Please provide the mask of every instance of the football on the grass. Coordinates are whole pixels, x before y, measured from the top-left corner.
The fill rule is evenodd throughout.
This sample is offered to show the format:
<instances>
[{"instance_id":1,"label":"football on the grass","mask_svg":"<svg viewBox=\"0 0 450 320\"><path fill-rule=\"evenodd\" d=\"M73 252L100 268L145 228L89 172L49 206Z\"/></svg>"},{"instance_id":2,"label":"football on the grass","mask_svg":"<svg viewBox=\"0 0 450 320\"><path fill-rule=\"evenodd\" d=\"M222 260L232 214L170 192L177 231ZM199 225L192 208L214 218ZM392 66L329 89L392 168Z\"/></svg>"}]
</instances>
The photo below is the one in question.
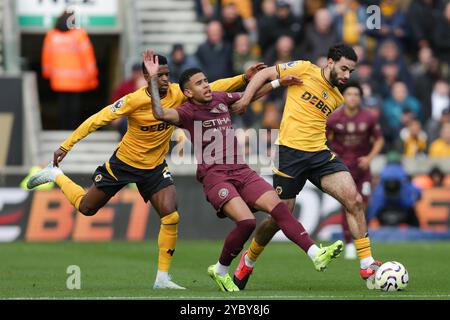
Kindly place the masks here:
<instances>
[{"instance_id":1,"label":"football on the grass","mask_svg":"<svg viewBox=\"0 0 450 320\"><path fill-rule=\"evenodd\" d=\"M376 272L375 277L375 284L378 289L385 291L393 291L404 290L408 283L409 279L409 275L405 267L401 263L394 261L389 261L391 262L386 262L380 266Z\"/></svg>"}]
</instances>

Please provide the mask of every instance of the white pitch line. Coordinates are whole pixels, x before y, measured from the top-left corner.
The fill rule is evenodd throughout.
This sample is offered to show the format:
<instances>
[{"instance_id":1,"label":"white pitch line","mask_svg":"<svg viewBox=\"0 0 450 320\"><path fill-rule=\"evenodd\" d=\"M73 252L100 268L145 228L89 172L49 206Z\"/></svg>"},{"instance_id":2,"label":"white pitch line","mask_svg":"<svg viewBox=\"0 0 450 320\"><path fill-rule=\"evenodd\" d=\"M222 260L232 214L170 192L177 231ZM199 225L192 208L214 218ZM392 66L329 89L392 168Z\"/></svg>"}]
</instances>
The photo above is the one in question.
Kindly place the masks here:
<instances>
[{"instance_id":1,"label":"white pitch line","mask_svg":"<svg viewBox=\"0 0 450 320\"><path fill-rule=\"evenodd\" d=\"M145 299L150 300L159 300L163 299L182 300L186 299L189 300L224 300L237 299L241 300L254 299L258 300L273 299L277 300L288 299L298 300L319 298L330 299L343 299L350 298L368 300L368 299L399 298L450 298L450 294L438 295L392 295L388 293L377 296L369 296L363 297L355 295L341 295L337 296L331 295L305 296L227 296L221 297L199 296L157 296L151 297L139 296L131 297L133 296L117 297L44 297L24 297L0 298L1 301L2 299L9 300L97 300L101 299L108 300L141 300Z\"/></svg>"}]
</instances>

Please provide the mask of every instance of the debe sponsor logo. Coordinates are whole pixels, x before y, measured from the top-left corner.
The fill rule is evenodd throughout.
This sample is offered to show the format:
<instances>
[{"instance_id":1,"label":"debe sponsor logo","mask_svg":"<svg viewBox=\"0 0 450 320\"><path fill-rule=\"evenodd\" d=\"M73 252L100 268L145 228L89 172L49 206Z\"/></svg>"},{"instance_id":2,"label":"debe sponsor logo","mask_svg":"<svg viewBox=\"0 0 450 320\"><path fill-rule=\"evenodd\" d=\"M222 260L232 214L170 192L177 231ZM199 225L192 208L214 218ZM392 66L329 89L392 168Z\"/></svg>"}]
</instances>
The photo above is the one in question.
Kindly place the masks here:
<instances>
[{"instance_id":1,"label":"debe sponsor logo","mask_svg":"<svg viewBox=\"0 0 450 320\"><path fill-rule=\"evenodd\" d=\"M163 131L171 128L172 127L170 123L162 122L157 124L149 126L141 126L141 131L146 131L150 132Z\"/></svg>"},{"instance_id":2,"label":"debe sponsor logo","mask_svg":"<svg viewBox=\"0 0 450 320\"><path fill-rule=\"evenodd\" d=\"M25 234L25 240L32 241L58 241L70 239L77 241L108 241L120 236L114 233L119 229L123 229L123 226L116 225L124 222L122 218L118 219L119 207L121 208L121 215L124 214L122 205L126 204L129 209L129 218L125 227L125 234L121 236L128 240L142 240L145 238L149 215L149 206L140 200L139 193L132 190L124 190L111 199L108 205L99 210L95 216L85 216L77 212L74 208L68 201L60 190L51 190L49 191L35 191L29 214L28 223Z\"/></svg>"},{"instance_id":3,"label":"debe sponsor logo","mask_svg":"<svg viewBox=\"0 0 450 320\"><path fill-rule=\"evenodd\" d=\"M314 106L327 116L332 112L331 108L327 105L318 97L311 93L307 91L306 91L302 94L301 99L307 101L312 105Z\"/></svg>"}]
</instances>

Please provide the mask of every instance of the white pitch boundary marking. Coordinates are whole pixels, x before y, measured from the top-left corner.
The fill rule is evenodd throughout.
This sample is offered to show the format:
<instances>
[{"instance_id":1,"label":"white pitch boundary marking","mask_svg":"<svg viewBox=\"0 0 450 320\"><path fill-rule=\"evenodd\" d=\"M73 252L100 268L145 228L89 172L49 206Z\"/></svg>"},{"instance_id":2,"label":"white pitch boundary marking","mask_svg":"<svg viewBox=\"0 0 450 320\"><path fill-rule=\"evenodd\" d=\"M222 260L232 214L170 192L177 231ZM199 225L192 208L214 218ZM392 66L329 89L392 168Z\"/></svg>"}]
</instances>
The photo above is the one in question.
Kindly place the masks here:
<instances>
[{"instance_id":1,"label":"white pitch boundary marking","mask_svg":"<svg viewBox=\"0 0 450 320\"><path fill-rule=\"evenodd\" d=\"M246 300L250 299L261 300L269 299L280 300L286 299L301 300L301 299L310 300L315 298L334 299L354 298L360 300L364 300L384 298L450 298L450 294L439 295L398 295L386 293L378 296L366 296L362 297L358 295L334 295L302 296L227 296L221 297L199 296L153 296L147 297L143 296L113 297L35 297L24 297L0 298L0 300L4 299L9 300L104 300L159 300L163 299L182 300L186 299L189 300L216 300L233 299Z\"/></svg>"}]
</instances>

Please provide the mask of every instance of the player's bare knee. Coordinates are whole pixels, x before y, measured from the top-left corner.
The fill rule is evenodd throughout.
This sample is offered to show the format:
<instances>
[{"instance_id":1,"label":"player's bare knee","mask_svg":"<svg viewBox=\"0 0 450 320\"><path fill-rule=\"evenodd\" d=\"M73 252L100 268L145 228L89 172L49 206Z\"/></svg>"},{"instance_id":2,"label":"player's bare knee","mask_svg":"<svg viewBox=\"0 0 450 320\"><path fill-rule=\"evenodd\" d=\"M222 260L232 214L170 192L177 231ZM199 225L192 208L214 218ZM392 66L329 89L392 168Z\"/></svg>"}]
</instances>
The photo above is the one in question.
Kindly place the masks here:
<instances>
[{"instance_id":1,"label":"player's bare knee","mask_svg":"<svg viewBox=\"0 0 450 320\"><path fill-rule=\"evenodd\" d=\"M359 212L363 209L364 205L363 199L361 195L357 192L355 192L350 195L349 194L349 198L347 202L347 210L351 213L355 213L355 214Z\"/></svg>"}]
</instances>

